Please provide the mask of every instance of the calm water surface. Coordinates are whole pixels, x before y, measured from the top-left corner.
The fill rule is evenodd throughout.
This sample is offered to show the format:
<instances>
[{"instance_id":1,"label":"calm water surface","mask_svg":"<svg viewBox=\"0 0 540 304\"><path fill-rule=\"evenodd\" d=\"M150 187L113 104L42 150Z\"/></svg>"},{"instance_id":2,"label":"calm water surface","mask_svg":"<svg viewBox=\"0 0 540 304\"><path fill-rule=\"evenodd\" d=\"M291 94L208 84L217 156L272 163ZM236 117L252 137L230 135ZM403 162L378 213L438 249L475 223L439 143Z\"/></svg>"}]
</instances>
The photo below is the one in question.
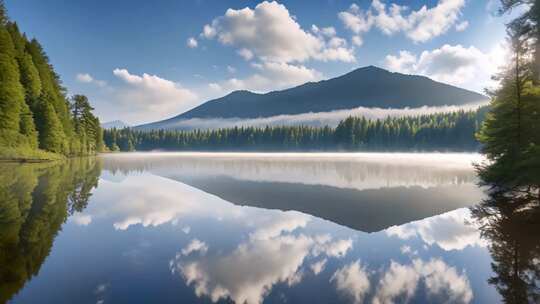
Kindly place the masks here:
<instances>
[{"instance_id":1,"label":"calm water surface","mask_svg":"<svg viewBox=\"0 0 540 304\"><path fill-rule=\"evenodd\" d=\"M514 218L494 212L478 212L479 204L487 198L479 186L471 164L481 160L476 154L130 154L105 155L98 158L76 159L63 164L0 164L0 303L231 303L495 303L520 299L532 299L539 294L540 258L540 229L523 231ZM532 217L532 226L540 228L536 217Z\"/></svg>"}]
</instances>

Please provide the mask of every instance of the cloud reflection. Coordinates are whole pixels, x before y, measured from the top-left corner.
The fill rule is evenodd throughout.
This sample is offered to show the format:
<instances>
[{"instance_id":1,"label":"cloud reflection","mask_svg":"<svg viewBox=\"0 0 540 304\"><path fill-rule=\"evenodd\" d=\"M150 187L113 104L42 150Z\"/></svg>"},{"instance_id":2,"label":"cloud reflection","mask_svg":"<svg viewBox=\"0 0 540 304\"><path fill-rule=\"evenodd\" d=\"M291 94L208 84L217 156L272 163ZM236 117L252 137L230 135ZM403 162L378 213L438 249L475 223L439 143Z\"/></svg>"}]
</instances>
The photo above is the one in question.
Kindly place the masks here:
<instances>
[{"instance_id":1,"label":"cloud reflection","mask_svg":"<svg viewBox=\"0 0 540 304\"><path fill-rule=\"evenodd\" d=\"M373 302L374 304L385 303L399 303L408 302L415 293L420 282L424 284L427 291L427 296L430 302L459 303L468 303L472 301L473 295L469 281L465 273L459 274L455 268L448 266L445 262L440 259L432 259L426 262L416 258L410 265L403 265L393 261L392 260L389 268L380 281Z\"/></svg>"},{"instance_id":2,"label":"cloud reflection","mask_svg":"<svg viewBox=\"0 0 540 304\"><path fill-rule=\"evenodd\" d=\"M394 226L389 228L385 231L388 236L394 236L405 240L414 237L420 238L429 245L435 244L444 250L448 251L453 250L462 250L468 246L485 246L485 242L481 238L477 227L471 219L471 215L468 208L463 208L445 213L441 215L410 223L399 226Z\"/></svg>"},{"instance_id":3,"label":"cloud reflection","mask_svg":"<svg viewBox=\"0 0 540 304\"><path fill-rule=\"evenodd\" d=\"M313 272L319 273L329 257L339 258L344 256L352 247L352 240L333 239L328 235L320 235L310 236L303 234L296 235L292 232L306 225L306 216L297 212L282 212L270 211L273 219L267 218L260 224L261 228L256 229L250 236L247 241L241 242L232 252L223 254L218 252L186 256L178 253L170 263L171 271L179 274L186 280L186 284L193 287L197 296L201 297L205 296L216 302L221 299L230 299L237 303L262 303L265 296L269 294L275 284L284 283L291 286L299 283L304 276L303 264L308 257L312 258L321 257L322 259L317 266L312 267Z\"/></svg>"}]
</instances>

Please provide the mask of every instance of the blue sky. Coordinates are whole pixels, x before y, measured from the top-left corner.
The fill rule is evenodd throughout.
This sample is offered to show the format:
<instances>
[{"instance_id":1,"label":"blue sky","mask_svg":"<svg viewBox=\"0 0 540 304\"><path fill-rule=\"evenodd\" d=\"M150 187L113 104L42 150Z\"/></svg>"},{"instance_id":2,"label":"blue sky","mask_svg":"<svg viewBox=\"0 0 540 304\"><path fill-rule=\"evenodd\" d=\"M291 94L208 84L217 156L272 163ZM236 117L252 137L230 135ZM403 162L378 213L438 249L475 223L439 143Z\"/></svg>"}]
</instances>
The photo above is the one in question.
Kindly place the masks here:
<instances>
[{"instance_id":1,"label":"blue sky","mask_svg":"<svg viewBox=\"0 0 540 304\"><path fill-rule=\"evenodd\" d=\"M152 121L176 115L209 99L221 96L233 90L242 89L265 92L337 76L361 66L376 65L395 71L425 75L441 81L478 91L491 84L489 77L503 59L504 23L509 17L497 17L493 15L498 2L494 0L442 0L420 1L379 0L345 1L338 0L261 2L257 1L162 1L120 0L112 1L6 0L10 16L29 36L39 38L70 94L81 93L89 97L102 121L120 119L133 124Z\"/></svg>"}]
</instances>

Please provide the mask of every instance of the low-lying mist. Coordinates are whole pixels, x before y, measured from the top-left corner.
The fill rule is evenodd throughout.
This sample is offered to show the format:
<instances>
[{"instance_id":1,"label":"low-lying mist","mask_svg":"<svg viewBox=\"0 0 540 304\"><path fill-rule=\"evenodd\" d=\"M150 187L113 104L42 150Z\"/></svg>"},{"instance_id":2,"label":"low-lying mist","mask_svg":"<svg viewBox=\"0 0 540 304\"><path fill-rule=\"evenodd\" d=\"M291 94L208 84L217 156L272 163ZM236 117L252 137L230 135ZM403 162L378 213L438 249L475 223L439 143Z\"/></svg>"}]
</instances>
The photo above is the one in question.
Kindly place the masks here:
<instances>
[{"instance_id":1,"label":"low-lying mist","mask_svg":"<svg viewBox=\"0 0 540 304\"><path fill-rule=\"evenodd\" d=\"M340 121L345 119L350 116L365 117L369 119L383 119L387 117L395 117L414 116L445 112L454 112L462 110L475 110L487 104L487 102L481 102L460 106L447 106L435 107L425 106L417 108L371 108L361 107L345 110L339 110L327 112L307 113L291 115L280 115L268 117L243 119L244 118L196 118L180 120L173 122L158 125L156 128L178 129L184 130L201 129L212 129L238 127L245 126L261 127L268 126L290 126L303 125L317 127L329 126L333 127L337 126Z\"/></svg>"}]
</instances>

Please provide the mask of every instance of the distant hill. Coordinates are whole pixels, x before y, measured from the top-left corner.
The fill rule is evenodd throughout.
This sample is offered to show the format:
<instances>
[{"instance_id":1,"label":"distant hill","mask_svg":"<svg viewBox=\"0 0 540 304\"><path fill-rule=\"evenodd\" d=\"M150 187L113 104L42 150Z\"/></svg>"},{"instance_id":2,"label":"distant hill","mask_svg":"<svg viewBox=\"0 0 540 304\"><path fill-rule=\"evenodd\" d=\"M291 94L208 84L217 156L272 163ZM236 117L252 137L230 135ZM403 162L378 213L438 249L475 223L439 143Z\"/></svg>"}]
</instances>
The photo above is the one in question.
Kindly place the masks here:
<instances>
[{"instance_id":1,"label":"distant hill","mask_svg":"<svg viewBox=\"0 0 540 304\"><path fill-rule=\"evenodd\" d=\"M115 121L106 122L101 124L101 127L104 129L111 129L115 128L119 129L127 127L131 126L130 125L120 120L113 120Z\"/></svg>"},{"instance_id":2,"label":"distant hill","mask_svg":"<svg viewBox=\"0 0 540 304\"><path fill-rule=\"evenodd\" d=\"M136 127L143 129L166 128L179 121L194 118L249 118L268 117L285 114L298 114L312 112L324 112L362 107L397 108L429 106L463 105L487 100L487 97L478 93L435 81L423 76L395 73L373 66L360 68L341 76L327 80L316 82L311 82L285 90L259 94L247 91L235 91L223 97L209 101L191 110L169 119Z\"/></svg>"}]
</instances>

